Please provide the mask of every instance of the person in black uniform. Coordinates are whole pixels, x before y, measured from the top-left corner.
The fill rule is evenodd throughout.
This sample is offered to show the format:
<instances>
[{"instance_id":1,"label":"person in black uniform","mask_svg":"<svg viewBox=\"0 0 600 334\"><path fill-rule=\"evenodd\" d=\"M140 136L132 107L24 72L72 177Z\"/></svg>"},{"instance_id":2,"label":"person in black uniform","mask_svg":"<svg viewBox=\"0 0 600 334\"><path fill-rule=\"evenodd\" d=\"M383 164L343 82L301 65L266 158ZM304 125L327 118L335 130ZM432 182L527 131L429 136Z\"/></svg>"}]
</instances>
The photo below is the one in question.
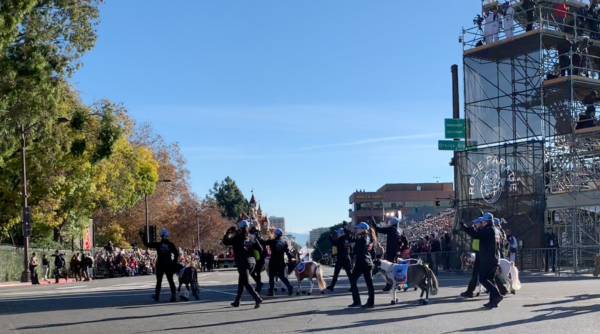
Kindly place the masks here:
<instances>
[{"instance_id":1,"label":"person in black uniform","mask_svg":"<svg viewBox=\"0 0 600 334\"><path fill-rule=\"evenodd\" d=\"M158 303L160 294L163 276L166 276L171 292L171 302L176 302L176 288L173 277L176 271L176 262L179 258L179 250L173 243L168 240L169 232L166 228L160 231L161 242L148 243L145 235L142 235L142 239L146 248L151 248L157 250L156 267L156 280L157 278L155 293L152 297Z\"/></svg>"},{"instance_id":2,"label":"person in black uniform","mask_svg":"<svg viewBox=\"0 0 600 334\"><path fill-rule=\"evenodd\" d=\"M387 239L385 259L390 262L395 263L401 239L403 237L398 228L398 224L399 222L398 218L394 217L388 222L388 226L384 228L381 228L375 225L374 228L377 233L384 234L387 236ZM392 283L387 283L383 290L384 291L391 291ZM404 238L403 243L407 240Z\"/></svg>"},{"instance_id":3,"label":"person in black uniform","mask_svg":"<svg viewBox=\"0 0 600 334\"><path fill-rule=\"evenodd\" d=\"M256 264L254 268L251 272L252 277L256 283L256 291L259 295L263 286L261 275L261 272L264 266L267 253L266 247L263 246L262 243L263 242L261 232L259 228L258 224L254 224L250 230L250 234L255 238L256 242L260 244L262 250L254 253L259 253L257 259L255 254Z\"/></svg>"},{"instance_id":4,"label":"person in black uniform","mask_svg":"<svg viewBox=\"0 0 600 334\"><path fill-rule=\"evenodd\" d=\"M282 240L283 233L281 229L276 229L274 232L275 238L264 242L264 245L269 246L271 253L269 264L269 289L268 296L274 296L275 277L278 277L287 287L289 296L293 295L293 288L287 279L284 274L285 266L284 255L287 254L289 259L293 257L289 251L288 244Z\"/></svg>"},{"instance_id":5,"label":"person in black uniform","mask_svg":"<svg viewBox=\"0 0 600 334\"><path fill-rule=\"evenodd\" d=\"M479 252L478 256L480 257L479 278L480 283L486 288L490 296L489 302L483 306L489 309L496 308L503 299L495 285L495 279L498 262L500 258L500 249L499 251L500 236L498 230L493 227L493 216L489 213L485 213L482 218L481 227L479 231L469 227L465 224L463 224L464 231L473 238L479 240Z\"/></svg>"},{"instance_id":6,"label":"person in black uniform","mask_svg":"<svg viewBox=\"0 0 600 334\"><path fill-rule=\"evenodd\" d=\"M239 223L239 229L235 229L235 227L230 228L224 236L223 241L224 245L233 247L235 261L239 276L238 281L238 290L234 302L230 304L234 307L239 307L244 287L255 301L255 308L259 308L262 300L249 282L249 274L253 271L256 264L256 260L254 256L254 249L260 252L262 251L262 247L253 236L250 235L247 221L244 220Z\"/></svg>"},{"instance_id":7,"label":"person in black uniform","mask_svg":"<svg viewBox=\"0 0 600 334\"><path fill-rule=\"evenodd\" d=\"M371 256L374 245L376 242L375 234L374 230L370 229L367 223L362 222L356 226L357 233L356 236L352 235L347 231L346 233L354 242L355 265L350 277L350 280L353 302L349 307L361 307L361 302L357 284L358 279L363 276L368 289L368 298L367 303L362 307L367 308L374 308L374 290L372 278L372 269L374 265Z\"/></svg>"},{"instance_id":8,"label":"person in black uniform","mask_svg":"<svg viewBox=\"0 0 600 334\"><path fill-rule=\"evenodd\" d=\"M556 271L556 250L559 247L557 235L553 233L552 227L548 227L545 236L545 247L550 249L545 250L545 272L548 272L551 264L552 273Z\"/></svg>"},{"instance_id":9,"label":"person in black uniform","mask_svg":"<svg viewBox=\"0 0 600 334\"><path fill-rule=\"evenodd\" d=\"M333 292L336 283L338 279L339 274L342 268L343 268L346 274L349 279L351 275L351 270L350 265L351 261L350 254L351 248L349 239L345 232L344 228L341 228L336 231L330 235L330 239L333 244L337 248L336 261L333 277L331 283L327 288L329 290ZM342 227L346 227L346 223L344 223Z\"/></svg>"}]
</instances>

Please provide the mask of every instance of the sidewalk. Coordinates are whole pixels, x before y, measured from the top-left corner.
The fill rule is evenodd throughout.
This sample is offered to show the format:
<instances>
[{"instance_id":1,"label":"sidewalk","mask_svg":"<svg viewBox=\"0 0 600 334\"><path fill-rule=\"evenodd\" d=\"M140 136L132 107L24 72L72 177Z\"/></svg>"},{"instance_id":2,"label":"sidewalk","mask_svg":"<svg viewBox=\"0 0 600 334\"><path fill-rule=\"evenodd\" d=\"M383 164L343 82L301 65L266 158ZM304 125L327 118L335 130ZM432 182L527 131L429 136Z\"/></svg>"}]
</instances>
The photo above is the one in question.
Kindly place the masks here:
<instances>
[{"instance_id":1,"label":"sidewalk","mask_svg":"<svg viewBox=\"0 0 600 334\"><path fill-rule=\"evenodd\" d=\"M28 286L32 286L31 282L24 283L18 282L0 282L0 288L7 287ZM68 279L66 282L64 279L60 279L58 284L66 284L73 283L76 281L73 279ZM50 283L45 281L40 281L40 285L52 285L56 284L54 280L51 280Z\"/></svg>"}]
</instances>

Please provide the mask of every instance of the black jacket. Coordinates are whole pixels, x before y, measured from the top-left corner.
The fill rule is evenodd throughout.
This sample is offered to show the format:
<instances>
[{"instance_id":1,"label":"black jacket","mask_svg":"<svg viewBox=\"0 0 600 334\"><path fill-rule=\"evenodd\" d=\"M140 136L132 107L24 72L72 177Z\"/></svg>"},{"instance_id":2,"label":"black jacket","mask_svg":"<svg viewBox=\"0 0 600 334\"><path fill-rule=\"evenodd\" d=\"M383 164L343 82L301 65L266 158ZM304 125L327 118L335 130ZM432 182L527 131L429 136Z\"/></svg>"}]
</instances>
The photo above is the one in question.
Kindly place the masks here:
<instances>
[{"instance_id":1,"label":"black jacket","mask_svg":"<svg viewBox=\"0 0 600 334\"><path fill-rule=\"evenodd\" d=\"M348 234L348 238L354 242L354 247L355 265L355 269L365 269L368 267L373 268L373 263L371 255L374 247L373 242L370 236L368 231L362 234L356 235Z\"/></svg>"},{"instance_id":2,"label":"black jacket","mask_svg":"<svg viewBox=\"0 0 600 334\"><path fill-rule=\"evenodd\" d=\"M166 239L162 240L159 242L147 243L144 237L143 241L146 248L151 248L157 250L156 267L159 268L175 268L176 261L179 257L179 252L176 246L171 242ZM174 256L172 259L172 254Z\"/></svg>"},{"instance_id":3,"label":"black jacket","mask_svg":"<svg viewBox=\"0 0 600 334\"><path fill-rule=\"evenodd\" d=\"M479 252L477 256L480 257L480 273L485 274L483 275L490 273L498 264L499 259L501 258L499 245L500 241L500 236L499 231L490 224L478 230L471 227L464 226L465 232L474 239L479 239Z\"/></svg>"},{"instance_id":4,"label":"black jacket","mask_svg":"<svg viewBox=\"0 0 600 334\"><path fill-rule=\"evenodd\" d=\"M250 235L247 237L242 233L227 233L223 238L223 244L227 246L232 246L234 254L235 261L238 268L243 268L250 264L255 264L256 262L253 251L256 250L260 253L263 248L254 236Z\"/></svg>"},{"instance_id":5,"label":"black jacket","mask_svg":"<svg viewBox=\"0 0 600 334\"><path fill-rule=\"evenodd\" d=\"M439 240L435 239L431 242L431 247L430 251L433 253L437 252L441 252L442 250L441 244Z\"/></svg>"},{"instance_id":6,"label":"black jacket","mask_svg":"<svg viewBox=\"0 0 600 334\"><path fill-rule=\"evenodd\" d=\"M289 251L288 244L279 238L276 239L268 240L263 243L269 246L271 254L269 262L269 269L272 270L278 269L285 265L284 255L287 254L289 259L293 257Z\"/></svg>"},{"instance_id":7,"label":"black jacket","mask_svg":"<svg viewBox=\"0 0 600 334\"><path fill-rule=\"evenodd\" d=\"M557 235L553 233L553 234L546 233L545 238L546 243L544 246L548 248L557 248L559 247ZM552 240L552 244L551 242Z\"/></svg>"},{"instance_id":8,"label":"black jacket","mask_svg":"<svg viewBox=\"0 0 600 334\"><path fill-rule=\"evenodd\" d=\"M330 235L330 239L333 245L337 247L337 251L336 255L337 263L341 265L350 264L351 260L350 254L352 249L351 246L350 241L347 235L343 235L339 237L334 238L332 233L332 235Z\"/></svg>"},{"instance_id":9,"label":"black jacket","mask_svg":"<svg viewBox=\"0 0 600 334\"><path fill-rule=\"evenodd\" d=\"M376 226L373 227L377 233L384 234L387 236L386 243L387 241L386 250L386 258L393 261L399 250L399 247L401 235L397 227L397 223L388 227L381 228Z\"/></svg>"}]
</instances>

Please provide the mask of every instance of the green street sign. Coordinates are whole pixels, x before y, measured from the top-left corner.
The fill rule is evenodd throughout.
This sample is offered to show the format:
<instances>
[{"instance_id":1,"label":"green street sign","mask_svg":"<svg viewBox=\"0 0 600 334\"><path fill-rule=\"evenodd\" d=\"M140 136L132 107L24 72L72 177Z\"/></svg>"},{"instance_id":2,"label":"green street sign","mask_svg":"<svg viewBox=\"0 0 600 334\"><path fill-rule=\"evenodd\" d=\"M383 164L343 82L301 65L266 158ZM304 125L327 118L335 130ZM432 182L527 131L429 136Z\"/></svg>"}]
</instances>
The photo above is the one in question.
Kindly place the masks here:
<instances>
[{"instance_id":1,"label":"green street sign","mask_svg":"<svg viewBox=\"0 0 600 334\"><path fill-rule=\"evenodd\" d=\"M465 119L445 119L445 139L462 139L466 137L466 126Z\"/></svg>"},{"instance_id":2,"label":"green street sign","mask_svg":"<svg viewBox=\"0 0 600 334\"><path fill-rule=\"evenodd\" d=\"M465 150L465 142L463 141L443 140L439 140L438 143L438 149L441 150L460 151Z\"/></svg>"}]
</instances>

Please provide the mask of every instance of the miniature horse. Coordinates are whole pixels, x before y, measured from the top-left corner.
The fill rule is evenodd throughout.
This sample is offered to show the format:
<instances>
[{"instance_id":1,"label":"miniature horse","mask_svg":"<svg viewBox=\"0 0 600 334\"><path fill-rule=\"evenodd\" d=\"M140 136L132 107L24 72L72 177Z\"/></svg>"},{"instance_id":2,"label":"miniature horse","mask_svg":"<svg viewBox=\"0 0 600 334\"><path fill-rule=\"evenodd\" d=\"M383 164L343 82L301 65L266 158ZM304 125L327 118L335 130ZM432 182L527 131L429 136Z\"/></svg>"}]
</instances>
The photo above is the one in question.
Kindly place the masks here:
<instances>
[{"instance_id":1,"label":"miniature horse","mask_svg":"<svg viewBox=\"0 0 600 334\"><path fill-rule=\"evenodd\" d=\"M313 261L300 262L300 256L298 252L294 253L295 258L290 259L288 262L288 267L287 274L290 275L292 271L294 271L297 279L298 284L298 288L297 295L304 294L301 287L301 283L303 279L308 278L310 282L310 289L306 295L311 295L312 291L314 287L313 278L316 278L318 283L319 288L322 294L325 294L326 284L323 278L321 266L317 263Z\"/></svg>"},{"instance_id":2,"label":"miniature horse","mask_svg":"<svg viewBox=\"0 0 600 334\"><path fill-rule=\"evenodd\" d=\"M378 269L384 277L387 283L393 284L390 292L392 305L398 303L396 296L397 285L407 285L411 287L417 287L421 289L419 304L424 305L428 304L429 294L433 295L437 295L439 286L436 276L430 268L419 260L411 259L405 260L399 259L400 264L393 263L385 260L381 260ZM423 301L423 294L427 295Z\"/></svg>"},{"instance_id":3,"label":"miniature horse","mask_svg":"<svg viewBox=\"0 0 600 334\"><path fill-rule=\"evenodd\" d=\"M499 272L498 272L497 276L508 285L508 291L513 294L517 294L515 292L521 289L521 284L519 278L519 272L514 263L505 259L500 259L498 263ZM468 252L461 255L461 266L465 272L469 268L473 268L476 256L474 252ZM477 296L481 295L482 287L478 280L479 292L475 295Z\"/></svg>"},{"instance_id":4,"label":"miniature horse","mask_svg":"<svg viewBox=\"0 0 600 334\"><path fill-rule=\"evenodd\" d=\"M185 300L189 300L190 284L192 285L191 291L196 300L200 299L199 293L199 289L197 276L197 272L196 268L192 267L182 267L179 272L178 278L179 284L178 289L178 293L180 293L180 299ZM185 283L187 291L181 296L181 286Z\"/></svg>"}]
</instances>

